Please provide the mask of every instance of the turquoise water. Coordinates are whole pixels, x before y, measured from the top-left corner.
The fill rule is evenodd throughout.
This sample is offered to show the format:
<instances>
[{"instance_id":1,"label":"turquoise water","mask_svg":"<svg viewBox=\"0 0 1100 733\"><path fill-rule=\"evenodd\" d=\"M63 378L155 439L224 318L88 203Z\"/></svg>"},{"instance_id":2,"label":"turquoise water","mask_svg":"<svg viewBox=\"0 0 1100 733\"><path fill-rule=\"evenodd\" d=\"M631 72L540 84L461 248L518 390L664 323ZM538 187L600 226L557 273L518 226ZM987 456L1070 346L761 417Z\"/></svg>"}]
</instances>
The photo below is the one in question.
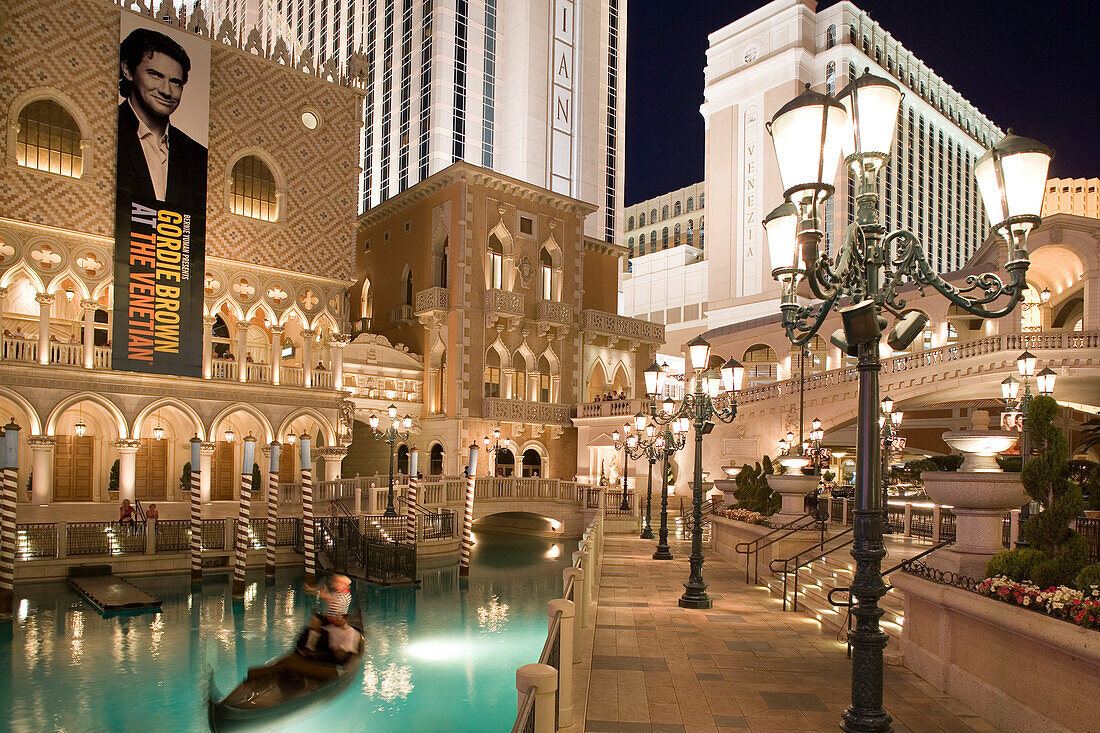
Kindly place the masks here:
<instances>
[{"instance_id":1,"label":"turquoise water","mask_svg":"<svg viewBox=\"0 0 1100 733\"><path fill-rule=\"evenodd\" d=\"M17 586L15 625L0 643L0 731L8 718L13 732L64 731L207 731L205 697L209 669L222 694L233 688L251 666L263 663L290 648L311 609L312 598L303 591L301 572L280 572L274 585L265 585L262 575L250 576L244 605L233 606L228 578L208 579L200 593L192 594L184 576L136 579L135 584L165 600L162 613L103 618L63 584ZM334 700L262 730L415 732L452 731L505 731L510 729L516 710L515 667L537 660L547 631L546 601L561 595L561 572L577 540L555 542L533 538L480 534L473 552L470 580L459 582L457 567L422 571L423 587L382 589L358 584L356 595L363 611L368 658L357 680Z\"/></svg>"}]
</instances>

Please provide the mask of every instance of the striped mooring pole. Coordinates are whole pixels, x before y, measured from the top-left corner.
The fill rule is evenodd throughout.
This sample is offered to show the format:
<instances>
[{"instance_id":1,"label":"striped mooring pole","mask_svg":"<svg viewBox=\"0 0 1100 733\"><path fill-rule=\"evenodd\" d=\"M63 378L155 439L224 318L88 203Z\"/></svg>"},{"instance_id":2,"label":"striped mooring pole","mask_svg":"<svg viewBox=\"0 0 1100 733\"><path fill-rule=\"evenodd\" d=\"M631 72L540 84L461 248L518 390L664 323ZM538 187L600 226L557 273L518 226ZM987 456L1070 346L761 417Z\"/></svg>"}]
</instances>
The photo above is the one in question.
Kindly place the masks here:
<instances>
[{"instance_id":1,"label":"striped mooring pole","mask_svg":"<svg viewBox=\"0 0 1100 733\"><path fill-rule=\"evenodd\" d=\"M416 512L417 508L419 483L417 472L418 468L418 450L414 448L410 451L409 472L409 483L407 499L406 524L406 543L415 544L417 540L417 519Z\"/></svg>"},{"instance_id":2,"label":"striped mooring pole","mask_svg":"<svg viewBox=\"0 0 1100 733\"><path fill-rule=\"evenodd\" d=\"M301 463L300 468L302 511L302 522L305 572L305 583L312 586L316 581L316 557L314 517L312 482L312 469L310 445L311 437L304 432L299 438Z\"/></svg>"},{"instance_id":3,"label":"striped mooring pole","mask_svg":"<svg viewBox=\"0 0 1100 733\"><path fill-rule=\"evenodd\" d=\"M5 623L12 621L14 601L14 567L16 544L16 513L18 474L18 456L20 427L13 419L3 429L3 488L0 497L0 622Z\"/></svg>"},{"instance_id":4,"label":"striped mooring pole","mask_svg":"<svg viewBox=\"0 0 1100 733\"><path fill-rule=\"evenodd\" d=\"M201 479L200 468L202 439L196 435L190 442L190 459L191 463L190 480L190 543L191 581L192 585L202 585L202 527L201 504Z\"/></svg>"},{"instance_id":5,"label":"striped mooring pole","mask_svg":"<svg viewBox=\"0 0 1100 733\"><path fill-rule=\"evenodd\" d=\"M251 502L251 493L253 477L253 468L257 439L249 434L243 441L242 450L242 465L240 483L239 511L236 525L233 594L234 598L243 598L245 589L245 574L247 555L249 544L249 525Z\"/></svg>"},{"instance_id":6,"label":"striped mooring pole","mask_svg":"<svg viewBox=\"0 0 1100 733\"><path fill-rule=\"evenodd\" d=\"M278 515L278 488L281 445L277 440L272 440L269 445L270 457L268 480L268 488L265 542L265 577L268 582L274 582Z\"/></svg>"},{"instance_id":7,"label":"striped mooring pole","mask_svg":"<svg viewBox=\"0 0 1100 733\"><path fill-rule=\"evenodd\" d=\"M477 460L479 452L479 448L476 442L470 445L469 454L469 461L467 469L467 479L463 526L463 530L459 573L461 577L470 575L470 554L473 542L472 537L473 506L474 500Z\"/></svg>"}]
</instances>

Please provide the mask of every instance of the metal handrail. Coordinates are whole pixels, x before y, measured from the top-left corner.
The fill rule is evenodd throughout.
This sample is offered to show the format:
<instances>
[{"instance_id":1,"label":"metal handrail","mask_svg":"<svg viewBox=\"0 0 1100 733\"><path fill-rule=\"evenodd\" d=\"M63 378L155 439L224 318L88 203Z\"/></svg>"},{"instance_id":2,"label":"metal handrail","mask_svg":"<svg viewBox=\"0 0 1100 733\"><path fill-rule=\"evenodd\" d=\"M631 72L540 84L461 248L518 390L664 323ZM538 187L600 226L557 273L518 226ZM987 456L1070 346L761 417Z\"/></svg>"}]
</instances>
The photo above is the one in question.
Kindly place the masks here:
<instances>
[{"instance_id":1,"label":"metal handrail","mask_svg":"<svg viewBox=\"0 0 1100 733\"><path fill-rule=\"evenodd\" d=\"M831 537L826 538L814 545L801 551L795 555L785 559L780 558L772 560L769 564L769 569L774 573L783 573L783 610L787 610L787 594L789 578L793 571L794 577L794 592L792 610L797 611L799 571L804 567L830 553L852 544L854 541L854 537L843 543L832 547L826 550L825 545L853 532L854 527ZM798 561L792 570L789 563L799 558L804 554L816 549L821 549L819 553L808 559ZM776 563L783 563L782 569L777 569Z\"/></svg>"},{"instance_id":2,"label":"metal handrail","mask_svg":"<svg viewBox=\"0 0 1100 733\"><path fill-rule=\"evenodd\" d=\"M795 532L804 530L817 523L817 519L811 514L806 514L790 521L753 540L739 543L735 547L735 552L746 556L745 566L746 570L746 584L749 583L749 555L754 555L754 584L759 582L758 566L759 551L777 541L786 537ZM772 537L777 533L785 531L783 535ZM821 531L825 531L823 526Z\"/></svg>"},{"instance_id":3,"label":"metal handrail","mask_svg":"<svg viewBox=\"0 0 1100 733\"><path fill-rule=\"evenodd\" d=\"M512 729L512 733L534 733L535 727L534 712L535 700L537 689L531 686L527 691L520 705L516 720Z\"/></svg>"}]
</instances>

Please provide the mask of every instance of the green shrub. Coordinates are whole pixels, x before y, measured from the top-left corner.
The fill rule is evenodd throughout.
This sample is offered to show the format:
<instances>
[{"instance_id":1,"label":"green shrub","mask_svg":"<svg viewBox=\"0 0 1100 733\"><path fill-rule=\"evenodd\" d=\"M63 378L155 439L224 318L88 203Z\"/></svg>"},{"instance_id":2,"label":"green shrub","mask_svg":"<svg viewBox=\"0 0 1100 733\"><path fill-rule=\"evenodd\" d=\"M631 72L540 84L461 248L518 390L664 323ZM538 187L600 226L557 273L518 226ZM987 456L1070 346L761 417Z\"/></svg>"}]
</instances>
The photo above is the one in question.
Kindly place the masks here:
<instances>
[{"instance_id":1,"label":"green shrub","mask_svg":"<svg viewBox=\"0 0 1100 733\"><path fill-rule=\"evenodd\" d=\"M179 479L179 491L189 494L191 485L191 476L192 470L190 461L188 461L183 466L180 478Z\"/></svg>"},{"instance_id":2,"label":"green shrub","mask_svg":"<svg viewBox=\"0 0 1100 733\"><path fill-rule=\"evenodd\" d=\"M116 492L119 490L119 461L117 458L112 465L109 476L109 483L108 487L109 491Z\"/></svg>"},{"instance_id":3,"label":"green shrub","mask_svg":"<svg viewBox=\"0 0 1100 733\"><path fill-rule=\"evenodd\" d=\"M934 456L930 459L935 465L938 471L952 472L957 471L964 461L963 456L950 454L948 455Z\"/></svg>"},{"instance_id":4,"label":"green shrub","mask_svg":"<svg viewBox=\"0 0 1100 733\"><path fill-rule=\"evenodd\" d=\"M754 466L744 465L735 478L737 488L733 494L738 500L738 507L769 516L778 511L781 505L781 497L767 485L767 476L775 473L774 467L769 457L765 455L761 462L756 462Z\"/></svg>"},{"instance_id":5,"label":"green shrub","mask_svg":"<svg viewBox=\"0 0 1100 733\"><path fill-rule=\"evenodd\" d=\"M1100 586L1100 562L1085 566L1078 574L1075 580L1075 587L1087 594L1092 586Z\"/></svg>"},{"instance_id":6,"label":"green shrub","mask_svg":"<svg viewBox=\"0 0 1100 733\"><path fill-rule=\"evenodd\" d=\"M1034 568L1039 563L1045 560L1046 555L1038 550L1027 548L1007 550L994 555L987 565L986 572L986 577L993 577L997 575L1002 575L1017 581L1031 580Z\"/></svg>"},{"instance_id":7,"label":"green shrub","mask_svg":"<svg viewBox=\"0 0 1100 733\"><path fill-rule=\"evenodd\" d=\"M252 473L252 484L251 488L252 496L256 497L258 491L260 496L264 496L266 490L262 482L263 480L260 468L258 464L254 462Z\"/></svg>"},{"instance_id":8,"label":"green shrub","mask_svg":"<svg viewBox=\"0 0 1100 733\"><path fill-rule=\"evenodd\" d=\"M1022 466L1022 456L1015 455L996 456L997 463L1003 472L1010 473L1020 473Z\"/></svg>"},{"instance_id":9,"label":"green shrub","mask_svg":"<svg viewBox=\"0 0 1100 733\"><path fill-rule=\"evenodd\" d=\"M1087 509L1096 511L1100 511L1100 466L1093 468L1084 486L1084 490L1088 493L1086 504Z\"/></svg>"},{"instance_id":10,"label":"green shrub","mask_svg":"<svg viewBox=\"0 0 1100 733\"><path fill-rule=\"evenodd\" d=\"M925 458L926 459L918 459L907 461L903 466L903 470L911 475L915 478L919 478L921 473L927 471L936 471L941 470L933 460Z\"/></svg>"}]
</instances>

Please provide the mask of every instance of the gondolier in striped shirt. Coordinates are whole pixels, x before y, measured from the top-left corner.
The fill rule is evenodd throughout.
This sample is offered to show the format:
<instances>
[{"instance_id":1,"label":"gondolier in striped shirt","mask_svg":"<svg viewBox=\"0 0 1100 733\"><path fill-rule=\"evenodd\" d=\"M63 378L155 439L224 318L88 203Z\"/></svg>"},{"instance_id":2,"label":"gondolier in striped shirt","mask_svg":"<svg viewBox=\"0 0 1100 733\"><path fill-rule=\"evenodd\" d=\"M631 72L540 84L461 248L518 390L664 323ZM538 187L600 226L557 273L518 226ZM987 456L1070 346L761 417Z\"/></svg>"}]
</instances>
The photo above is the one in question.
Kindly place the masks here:
<instances>
[{"instance_id":1,"label":"gondolier in striped shirt","mask_svg":"<svg viewBox=\"0 0 1100 733\"><path fill-rule=\"evenodd\" d=\"M323 620L332 622L336 619L341 619L346 616L352 600L350 588L351 582L347 575L337 574L329 578L327 586L323 585L318 585L318 597L322 603L317 615Z\"/></svg>"}]
</instances>

